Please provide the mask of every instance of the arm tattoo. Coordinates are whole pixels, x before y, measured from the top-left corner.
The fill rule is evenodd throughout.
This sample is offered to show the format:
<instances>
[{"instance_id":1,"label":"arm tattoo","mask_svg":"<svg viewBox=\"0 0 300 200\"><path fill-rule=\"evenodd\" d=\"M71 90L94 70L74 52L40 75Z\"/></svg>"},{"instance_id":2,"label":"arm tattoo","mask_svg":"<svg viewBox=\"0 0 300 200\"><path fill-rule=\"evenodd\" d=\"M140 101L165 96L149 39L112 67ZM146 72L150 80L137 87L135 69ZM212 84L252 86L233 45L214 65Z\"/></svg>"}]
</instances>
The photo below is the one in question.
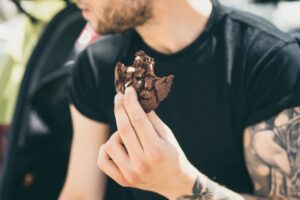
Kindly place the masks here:
<instances>
[{"instance_id":1,"label":"arm tattoo","mask_svg":"<svg viewBox=\"0 0 300 200\"><path fill-rule=\"evenodd\" d=\"M244 140L245 156L248 169L254 184L255 196L249 195L240 195L231 191L225 187L219 185L213 181L201 174L199 175L194 184L191 195L183 195L175 200L269 200L273 199L280 200L295 200L300 199L300 107L295 108L286 110L275 117L250 127L245 131Z\"/></svg>"},{"instance_id":2,"label":"arm tattoo","mask_svg":"<svg viewBox=\"0 0 300 200\"><path fill-rule=\"evenodd\" d=\"M177 200L186 200L190 199L195 200L199 200L203 199L206 194L206 193L203 189L201 182L200 184L200 179L198 176L194 184L192 192L192 195L185 195L177 198Z\"/></svg>"},{"instance_id":3,"label":"arm tattoo","mask_svg":"<svg viewBox=\"0 0 300 200\"><path fill-rule=\"evenodd\" d=\"M184 195L180 197L179 197L175 200L243 200L245 199L241 196L221 186L209 179L203 175L199 175L194 184L192 191L192 195Z\"/></svg>"},{"instance_id":4,"label":"arm tattoo","mask_svg":"<svg viewBox=\"0 0 300 200\"><path fill-rule=\"evenodd\" d=\"M300 107L286 110L275 117L251 127L249 127L245 133L244 142L246 160L248 169L253 181L256 195L258 195L267 197L271 199L286 199L293 200L300 199Z\"/></svg>"}]
</instances>

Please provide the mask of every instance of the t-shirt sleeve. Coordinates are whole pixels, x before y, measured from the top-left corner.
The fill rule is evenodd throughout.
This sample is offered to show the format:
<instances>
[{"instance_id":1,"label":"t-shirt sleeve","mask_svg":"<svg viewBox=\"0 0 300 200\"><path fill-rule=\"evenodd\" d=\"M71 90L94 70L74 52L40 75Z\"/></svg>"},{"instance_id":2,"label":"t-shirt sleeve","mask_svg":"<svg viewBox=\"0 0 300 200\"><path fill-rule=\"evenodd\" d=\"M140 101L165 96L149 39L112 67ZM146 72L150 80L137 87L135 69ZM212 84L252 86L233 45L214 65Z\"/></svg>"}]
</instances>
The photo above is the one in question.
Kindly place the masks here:
<instances>
[{"instance_id":1,"label":"t-shirt sleeve","mask_svg":"<svg viewBox=\"0 0 300 200\"><path fill-rule=\"evenodd\" d=\"M101 89L99 87L99 76L95 70L94 71L89 58L87 50L86 50L81 53L73 64L72 68L71 76L68 83L68 94L71 105L72 103L80 113L89 118L101 122L108 122L107 116L105 112L103 104L103 100L99 97L98 93Z\"/></svg>"},{"instance_id":2,"label":"t-shirt sleeve","mask_svg":"<svg viewBox=\"0 0 300 200\"><path fill-rule=\"evenodd\" d=\"M246 127L265 120L271 117L286 109L300 105L300 50L298 44L295 42L291 42L282 46L267 53L258 61L257 65L251 67L250 73L247 74L246 89L246 102L247 108Z\"/></svg>"}]
</instances>

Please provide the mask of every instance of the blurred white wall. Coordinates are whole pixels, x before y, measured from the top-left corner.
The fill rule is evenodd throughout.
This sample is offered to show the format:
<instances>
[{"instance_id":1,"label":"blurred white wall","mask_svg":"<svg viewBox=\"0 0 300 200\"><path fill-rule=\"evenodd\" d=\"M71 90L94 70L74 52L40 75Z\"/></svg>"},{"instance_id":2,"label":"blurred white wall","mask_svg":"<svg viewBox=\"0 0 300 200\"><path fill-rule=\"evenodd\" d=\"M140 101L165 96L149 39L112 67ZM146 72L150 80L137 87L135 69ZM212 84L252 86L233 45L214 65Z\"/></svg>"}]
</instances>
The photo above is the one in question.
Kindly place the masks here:
<instances>
[{"instance_id":1,"label":"blurred white wall","mask_svg":"<svg viewBox=\"0 0 300 200\"><path fill-rule=\"evenodd\" d=\"M300 28L300 0L291 2L285 2L281 1L276 5L271 3L257 4L253 3L253 1L249 0L218 0L222 3L228 6L244 10L253 13L262 17L272 22L273 23L282 30L285 31L289 31Z\"/></svg>"},{"instance_id":2,"label":"blurred white wall","mask_svg":"<svg viewBox=\"0 0 300 200\"><path fill-rule=\"evenodd\" d=\"M4 21L13 17L13 16L17 15L17 10L13 3L9 0L0 0L0 23Z\"/></svg>"},{"instance_id":3,"label":"blurred white wall","mask_svg":"<svg viewBox=\"0 0 300 200\"><path fill-rule=\"evenodd\" d=\"M300 27L300 1L298 0L299 1L289 2L281 2L278 4L278 8L276 10L273 14L272 19L275 24L280 28L283 30L290 31L290 30L299 29Z\"/></svg>"}]
</instances>

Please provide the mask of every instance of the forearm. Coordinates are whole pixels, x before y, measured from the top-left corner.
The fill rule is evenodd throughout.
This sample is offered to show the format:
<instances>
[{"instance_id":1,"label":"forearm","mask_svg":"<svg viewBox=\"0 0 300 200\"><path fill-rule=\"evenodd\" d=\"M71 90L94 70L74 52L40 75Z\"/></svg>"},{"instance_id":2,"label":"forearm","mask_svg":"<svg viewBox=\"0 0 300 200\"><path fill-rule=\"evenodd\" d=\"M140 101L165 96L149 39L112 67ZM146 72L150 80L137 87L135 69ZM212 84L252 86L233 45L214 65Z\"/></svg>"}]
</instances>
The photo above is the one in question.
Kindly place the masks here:
<instances>
[{"instance_id":1,"label":"forearm","mask_svg":"<svg viewBox=\"0 0 300 200\"><path fill-rule=\"evenodd\" d=\"M96 180L88 179L83 179L79 177L74 176L68 176L65 183L58 200L100 200L104 199L104 196L106 188L106 179L105 175L101 172L100 171L100 176L94 175L97 179ZM72 175L72 170L69 170L70 174ZM80 173L83 174L88 174L86 173Z\"/></svg>"},{"instance_id":2,"label":"forearm","mask_svg":"<svg viewBox=\"0 0 300 200\"><path fill-rule=\"evenodd\" d=\"M205 175L199 174L197 179L194 183L194 184L193 188L189 189L191 194L184 195L176 198L176 200L203 200L201 199L210 200L272 200L272 198L269 198L251 195L245 194L239 194L226 188L226 187L222 186L206 177Z\"/></svg>"},{"instance_id":3,"label":"forearm","mask_svg":"<svg viewBox=\"0 0 300 200\"><path fill-rule=\"evenodd\" d=\"M80 190L80 189L71 188L67 187L64 187L58 199L59 200L88 200L101 200L103 199L103 195L98 194L100 193L104 193L104 191L100 186L99 190L102 192L97 192L97 193L89 191L90 192Z\"/></svg>"},{"instance_id":4,"label":"forearm","mask_svg":"<svg viewBox=\"0 0 300 200\"><path fill-rule=\"evenodd\" d=\"M68 194L64 195L61 195L59 198L59 200L71 200L69 199L74 200L88 200L86 199L91 200L101 200L101 199L90 196L85 197L77 196L73 194Z\"/></svg>"},{"instance_id":5,"label":"forearm","mask_svg":"<svg viewBox=\"0 0 300 200\"><path fill-rule=\"evenodd\" d=\"M92 194L82 193L75 191L68 190L70 191L65 190L67 191L63 191L60 195L58 199L59 200L88 200L86 199L91 200L101 200L103 199L103 195Z\"/></svg>"},{"instance_id":6,"label":"forearm","mask_svg":"<svg viewBox=\"0 0 300 200\"><path fill-rule=\"evenodd\" d=\"M244 194L243 196L245 200L271 200L275 198L260 197L260 196L246 195Z\"/></svg>"}]
</instances>

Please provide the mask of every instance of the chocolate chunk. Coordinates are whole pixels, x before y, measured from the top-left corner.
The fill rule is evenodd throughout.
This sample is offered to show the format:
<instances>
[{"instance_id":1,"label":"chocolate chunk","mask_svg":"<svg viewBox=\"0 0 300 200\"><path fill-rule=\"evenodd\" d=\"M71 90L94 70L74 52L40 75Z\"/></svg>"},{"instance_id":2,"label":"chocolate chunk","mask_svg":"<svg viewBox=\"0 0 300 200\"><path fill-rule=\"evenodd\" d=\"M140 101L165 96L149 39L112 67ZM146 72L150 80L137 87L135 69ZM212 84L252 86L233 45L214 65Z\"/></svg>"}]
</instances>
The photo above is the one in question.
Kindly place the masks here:
<instances>
[{"instance_id":1,"label":"chocolate chunk","mask_svg":"<svg viewBox=\"0 0 300 200\"><path fill-rule=\"evenodd\" d=\"M126 88L130 86L134 87L137 93L139 101L145 112L149 112L156 109L159 105L159 103L165 99L169 93L173 80L174 76L170 75L167 77L157 77L154 72L154 59L145 54L143 51L139 51L134 55L136 56L133 65L127 67L120 62L117 63L115 69L115 87L117 92L124 93Z\"/></svg>"}]
</instances>

